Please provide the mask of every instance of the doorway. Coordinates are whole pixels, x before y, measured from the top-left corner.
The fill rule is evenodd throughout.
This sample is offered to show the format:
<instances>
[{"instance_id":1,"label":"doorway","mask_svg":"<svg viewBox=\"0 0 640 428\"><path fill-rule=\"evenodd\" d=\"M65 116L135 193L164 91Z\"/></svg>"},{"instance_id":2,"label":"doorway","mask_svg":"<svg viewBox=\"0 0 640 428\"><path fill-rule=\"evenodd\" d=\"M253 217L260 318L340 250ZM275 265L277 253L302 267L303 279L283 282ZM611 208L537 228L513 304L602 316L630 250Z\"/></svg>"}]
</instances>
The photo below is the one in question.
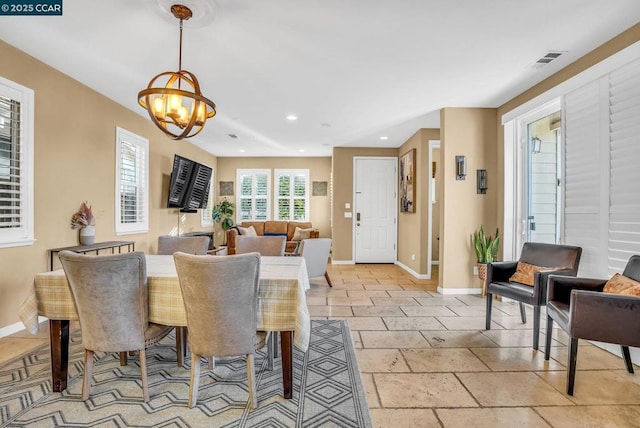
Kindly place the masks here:
<instances>
[{"instance_id":1,"label":"doorway","mask_svg":"<svg viewBox=\"0 0 640 428\"><path fill-rule=\"evenodd\" d=\"M354 262L359 263L396 263L397 218L398 205L397 198L397 162L397 158L364 157L354 157L354 228L353 232L354 240Z\"/></svg>"},{"instance_id":2,"label":"doorway","mask_svg":"<svg viewBox=\"0 0 640 428\"><path fill-rule=\"evenodd\" d=\"M440 222L440 205L442 202L442 195L438 194L437 190L442 172L442 166L440 162L440 140L429 140L429 155L428 160L431 167L428 177L429 193L427 234L427 278L431 278L432 269L432 265L439 264Z\"/></svg>"}]
</instances>

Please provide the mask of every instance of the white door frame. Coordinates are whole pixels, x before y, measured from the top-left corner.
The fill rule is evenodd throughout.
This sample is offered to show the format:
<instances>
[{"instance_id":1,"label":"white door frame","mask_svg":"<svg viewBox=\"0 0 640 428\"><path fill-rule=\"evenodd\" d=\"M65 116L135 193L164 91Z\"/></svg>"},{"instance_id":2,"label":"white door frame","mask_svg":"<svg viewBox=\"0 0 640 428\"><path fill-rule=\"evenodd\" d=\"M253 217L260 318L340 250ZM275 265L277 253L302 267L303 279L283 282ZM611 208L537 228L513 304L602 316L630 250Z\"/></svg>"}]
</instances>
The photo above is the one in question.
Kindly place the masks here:
<instances>
[{"instance_id":1,"label":"white door frame","mask_svg":"<svg viewBox=\"0 0 640 428\"><path fill-rule=\"evenodd\" d=\"M427 269L426 278L430 280L432 269L432 257L433 251L432 247L433 227L433 200L432 189L434 188L433 183L435 179L431 171L434 159L433 153L433 149L440 149L440 140L429 140L428 161L428 175L429 201L427 201L428 209L427 242ZM444 195L438 195L442 198Z\"/></svg>"},{"instance_id":2,"label":"white door frame","mask_svg":"<svg viewBox=\"0 0 640 428\"><path fill-rule=\"evenodd\" d=\"M357 169L356 171L357 160L365 159L378 160L394 160L397 164L398 160L398 157L388 156L389 157L379 156L353 156L353 168L352 187L353 191L352 196L352 212L354 213L352 219L352 257L353 263L356 263L356 220L355 216L356 200L356 183ZM395 218L396 218L393 238L394 246L394 259L393 264L397 263L397 254L398 248L397 244L398 228L397 220L398 216L398 206L397 202L398 196L398 174L396 173L394 178L395 182L394 186L395 192L394 191L396 204L395 211Z\"/></svg>"}]
</instances>

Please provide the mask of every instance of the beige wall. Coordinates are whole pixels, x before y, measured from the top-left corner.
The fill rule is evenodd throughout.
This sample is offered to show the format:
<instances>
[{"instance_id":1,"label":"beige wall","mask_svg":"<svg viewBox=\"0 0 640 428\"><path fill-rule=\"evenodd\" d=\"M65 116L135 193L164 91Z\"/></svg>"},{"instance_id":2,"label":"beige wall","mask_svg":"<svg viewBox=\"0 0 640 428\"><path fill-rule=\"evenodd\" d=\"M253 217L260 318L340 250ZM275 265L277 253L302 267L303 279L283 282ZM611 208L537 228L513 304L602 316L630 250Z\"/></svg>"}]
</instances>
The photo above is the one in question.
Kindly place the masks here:
<instances>
[{"instance_id":1,"label":"beige wall","mask_svg":"<svg viewBox=\"0 0 640 428\"><path fill-rule=\"evenodd\" d=\"M398 148L371 148L349 147L333 147L332 168L333 179L332 188L333 197L332 214L332 261L353 261L352 251L353 237L353 227L352 218L344 218L345 203L350 203L353 208L353 157L360 156L398 157Z\"/></svg>"},{"instance_id":2,"label":"beige wall","mask_svg":"<svg viewBox=\"0 0 640 428\"><path fill-rule=\"evenodd\" d=\"M416 149L416 175L415 179L416 187L415 213L407 213L399 212L398 219L398 261L418 274L427 274L428 242L428 207L430 199L429 179L431 170L429 163L429 140L437 140L441 137L438 129L421 129L398 149L398 158L412 149ZM415 260L411 259L415 254Z\"/></svg>"},{"instance_id":3,"label":"beige wall","mask_svg":"<svg viewBox=\"0 0 640 428\"><path fill-rule=\"evenodd\" d=\"M482 224L488 231L495 230L497 223L496 202L497 194L496 139L497 141L496 109L470 108L446 108L441 110L441 152L443 177L442 182L442 203L440 215L440 255L439 286L445 289L466 289L480 286L472 270L476 260L471 243L471 236ZM476 169L487 169L487 194L476 194ZM455 155L466 155L467 175L465 180L456 180Z\"/></svg>"},{"instance_id":4,"label":"beige wall","mask_svg":"<svg viewBox=\"0 0 640 428\"><path fill-rule=\"evenodd\" d=\"M69 228L70 218L84 199L92 206L96 219L96 241L135 240L137 250L155 253L157 237L176 229L178 222L178 210L166 209L167 189L174 153L180 154L216 168L216 158L185 141L175 142L164 136L148 119L121 106L65 75L0 41L0 76L35 90L35 180L34 184L35 212L34 224L36 241L33 245L0 249L0 328L19 322L18 309L35 274L48 270L48 248L78 245L78 231ZM115 133L116 125L149 139L150 157L150 213L148 233L116 236L114 220L115 198ZM186 214L184 230L201 230L199 214Z\"/></svg>"},{"instance_id":5,"label":"beige wall","mask_svg":"<svg viewBox=\"0 0 640 428\"><path fill-rule=\"evenodd\" d=\"M234 181L234 196L227 198L232 202L236 203L237 188L236 183L236 169L309 169L310 182L319 181L325 181L329 186L331 174L331 157L325 157L220 157L218 161L218 166L215 179L217 183L215 189L217 200L223 199L219 195L219 181ZM331 237L330 212L330 196L328 188L326 196L310 196L310 220L315 228L319 228L321 237ZM222 242L219 231L216 236L216 242ZM276 188L272 180L272 189Z\"/></svg>"}]
</instances>

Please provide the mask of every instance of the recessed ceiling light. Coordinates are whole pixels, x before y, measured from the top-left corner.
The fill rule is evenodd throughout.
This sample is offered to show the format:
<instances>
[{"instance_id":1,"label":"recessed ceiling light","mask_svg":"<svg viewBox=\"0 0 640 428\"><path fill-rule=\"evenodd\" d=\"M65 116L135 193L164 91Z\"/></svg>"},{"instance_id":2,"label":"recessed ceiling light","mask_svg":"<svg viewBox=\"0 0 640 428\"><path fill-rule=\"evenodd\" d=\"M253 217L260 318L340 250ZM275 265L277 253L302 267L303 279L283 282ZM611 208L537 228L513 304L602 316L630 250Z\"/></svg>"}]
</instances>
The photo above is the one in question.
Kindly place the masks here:
<instances>
[{"instance_id":1,"label":"recessed ceiling light","mask_svg":"<svg viewBox=\"0 0 640 428\"><path fill-rule=\"evenodd\" d=\"M239 152L241 153L243 153L247 150L243 149L240 149Z\"/></svg>"},{"instance_id":2,"label":"recessed ceiling light","mask_svg":"<svg viewBox=\"0 0 640 428\"><path fill-rule=\"evenodd\" d=\"M387 136L381 136L380 139L383 140L388 140L389 137Z\"/></svg>"},{"instance_id":3,"label":"recessed ceiling light","mask_svg":"<svg viewBox=\"0 0 640 428\"><path fill-rule=\"evenodd\" d=\"M321 125L319 126L324 127L331 127L331 124L329 123L321 123Z\"/></svg>"},{"instance_id":4,"label":"recessed ceiling light","mask_svg":"<svg viewBox=\"0 0 640 428\"><path fill-rule=\"evenodd\" d=\"M295 115L292 114L288 115L286 117L287 120L294 121L298 119L299 118Z\"/></svg>"},{"instance_id":5,"label":"recessed ceiling light","mask_svg":"<svg viewBox=\"0 0 640 428\"><path fill-rule=\"evenodd\" d=\"M299 149L299 153L300 152L302 153L306 151L303 149Z\"/></svg>"}]
</instances>

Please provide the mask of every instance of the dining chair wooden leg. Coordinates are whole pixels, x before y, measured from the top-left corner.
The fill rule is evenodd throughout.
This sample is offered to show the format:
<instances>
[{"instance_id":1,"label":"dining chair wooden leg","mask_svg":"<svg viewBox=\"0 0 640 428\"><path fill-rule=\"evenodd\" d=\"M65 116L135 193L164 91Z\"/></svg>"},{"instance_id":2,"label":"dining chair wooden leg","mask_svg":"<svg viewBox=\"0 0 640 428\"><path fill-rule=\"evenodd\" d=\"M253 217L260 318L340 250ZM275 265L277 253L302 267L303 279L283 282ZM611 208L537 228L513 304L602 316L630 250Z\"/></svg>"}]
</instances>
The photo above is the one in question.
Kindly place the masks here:
<instances>
[{"instance_id":1,"label":"dining chair wooden leg","mask_svg":"<svg viewBox=\"0 0 640 428\"><path fill-rule=\"evenodd\" d=\"M255 382L255 378L254 361L253 354L246 354L247 374L247 381L248 385L249 397L250 408L257 409L257 396Z\"/></svg>"},{"instance_id":2,"label":"dining chair wooden leg","mask_svg":"<svg viewBox=\"0 0 640 428\"><path fill-rule=\"evenodd\" d=\"M333 287L330 277L329 278L328 271L327 273L326 270L324 275L327 282L330 287Z\"/></svg>"},{"instance_id":3,"label":"dining chair wooden leg","mask_svg":"<svg viewBox=\"0 0 640 428\"><path fill-rule=\"evenodd\" d=\"M82 389L82 400L84 401L88 399L90 394L91 388L91 381L94 363L94 352L90 350L86 349L85 351L84 364L84 371Z\"/></svg>"},{"instance_id":4,"label":"dining chair wooden leg","mask_svg":"<svg viewBox=\"0 0 640 428\"><path fill-rule=\"evenodd\" d=\"M139 359L141 376L143 393L143 398L145 403L149 401L149 390L147 373L146 350L142 348L139 352Z\"/></svg>"},{"instance_id":5,"label":"dining chair wooden leg","mask_svg":"<svg viewBox=\"0 0 640 428\"><path fill-rule=\"evenodd\" d=\"M192 360L191 363L191 374L188 407L193 408L197 402L197 397L199 385L200 367L200 360L201 356L192 352L191 355Z\"/></svg>"},{"instance_id":6,"label":"dining chair wooden leg","mask_svg":"<svg viewBox=\"0 0 640 428\"><path fill-rule=\"evenodd\" d=\"M188 328L183 326L175 327L176 346L177 360L177 367L183 367L187 355L188 345Z\"/></svg>"},{"instance_id":7,"label":"dining chair wooden leg","mask_svg":"<svg viewBox=\"0 0 640 428\"><path fill-rule=\"evenodd\" d=\"M271 332L272 348L272 353L274 358L278 358L279 354L279 346L278 339L279 335L278 332Z\"/></svg>"},{"instance_id":8,"label":"dining chair wooden leg","mask_svg":"<svg viewBox=\"0 0 640 428\"><path fill-rule=\"evenodd\" d=\"M127 352L121 352L119 353L120 359L120 365L122 366L126 366L128 362L128 359Z\"/></svg>"},{"instance_id":9,"label":"dining chair wooden leg","mask_svg":"<svg viewBox=\"0 0 640 428\"><path fill-rule=\"evenodd\" d=\"M633 374L634 372L633 366L628 346L625 346L621 345L621 348L622 354L624 358L626 367L628 372Z\"/></svg>"}]
</instances>

